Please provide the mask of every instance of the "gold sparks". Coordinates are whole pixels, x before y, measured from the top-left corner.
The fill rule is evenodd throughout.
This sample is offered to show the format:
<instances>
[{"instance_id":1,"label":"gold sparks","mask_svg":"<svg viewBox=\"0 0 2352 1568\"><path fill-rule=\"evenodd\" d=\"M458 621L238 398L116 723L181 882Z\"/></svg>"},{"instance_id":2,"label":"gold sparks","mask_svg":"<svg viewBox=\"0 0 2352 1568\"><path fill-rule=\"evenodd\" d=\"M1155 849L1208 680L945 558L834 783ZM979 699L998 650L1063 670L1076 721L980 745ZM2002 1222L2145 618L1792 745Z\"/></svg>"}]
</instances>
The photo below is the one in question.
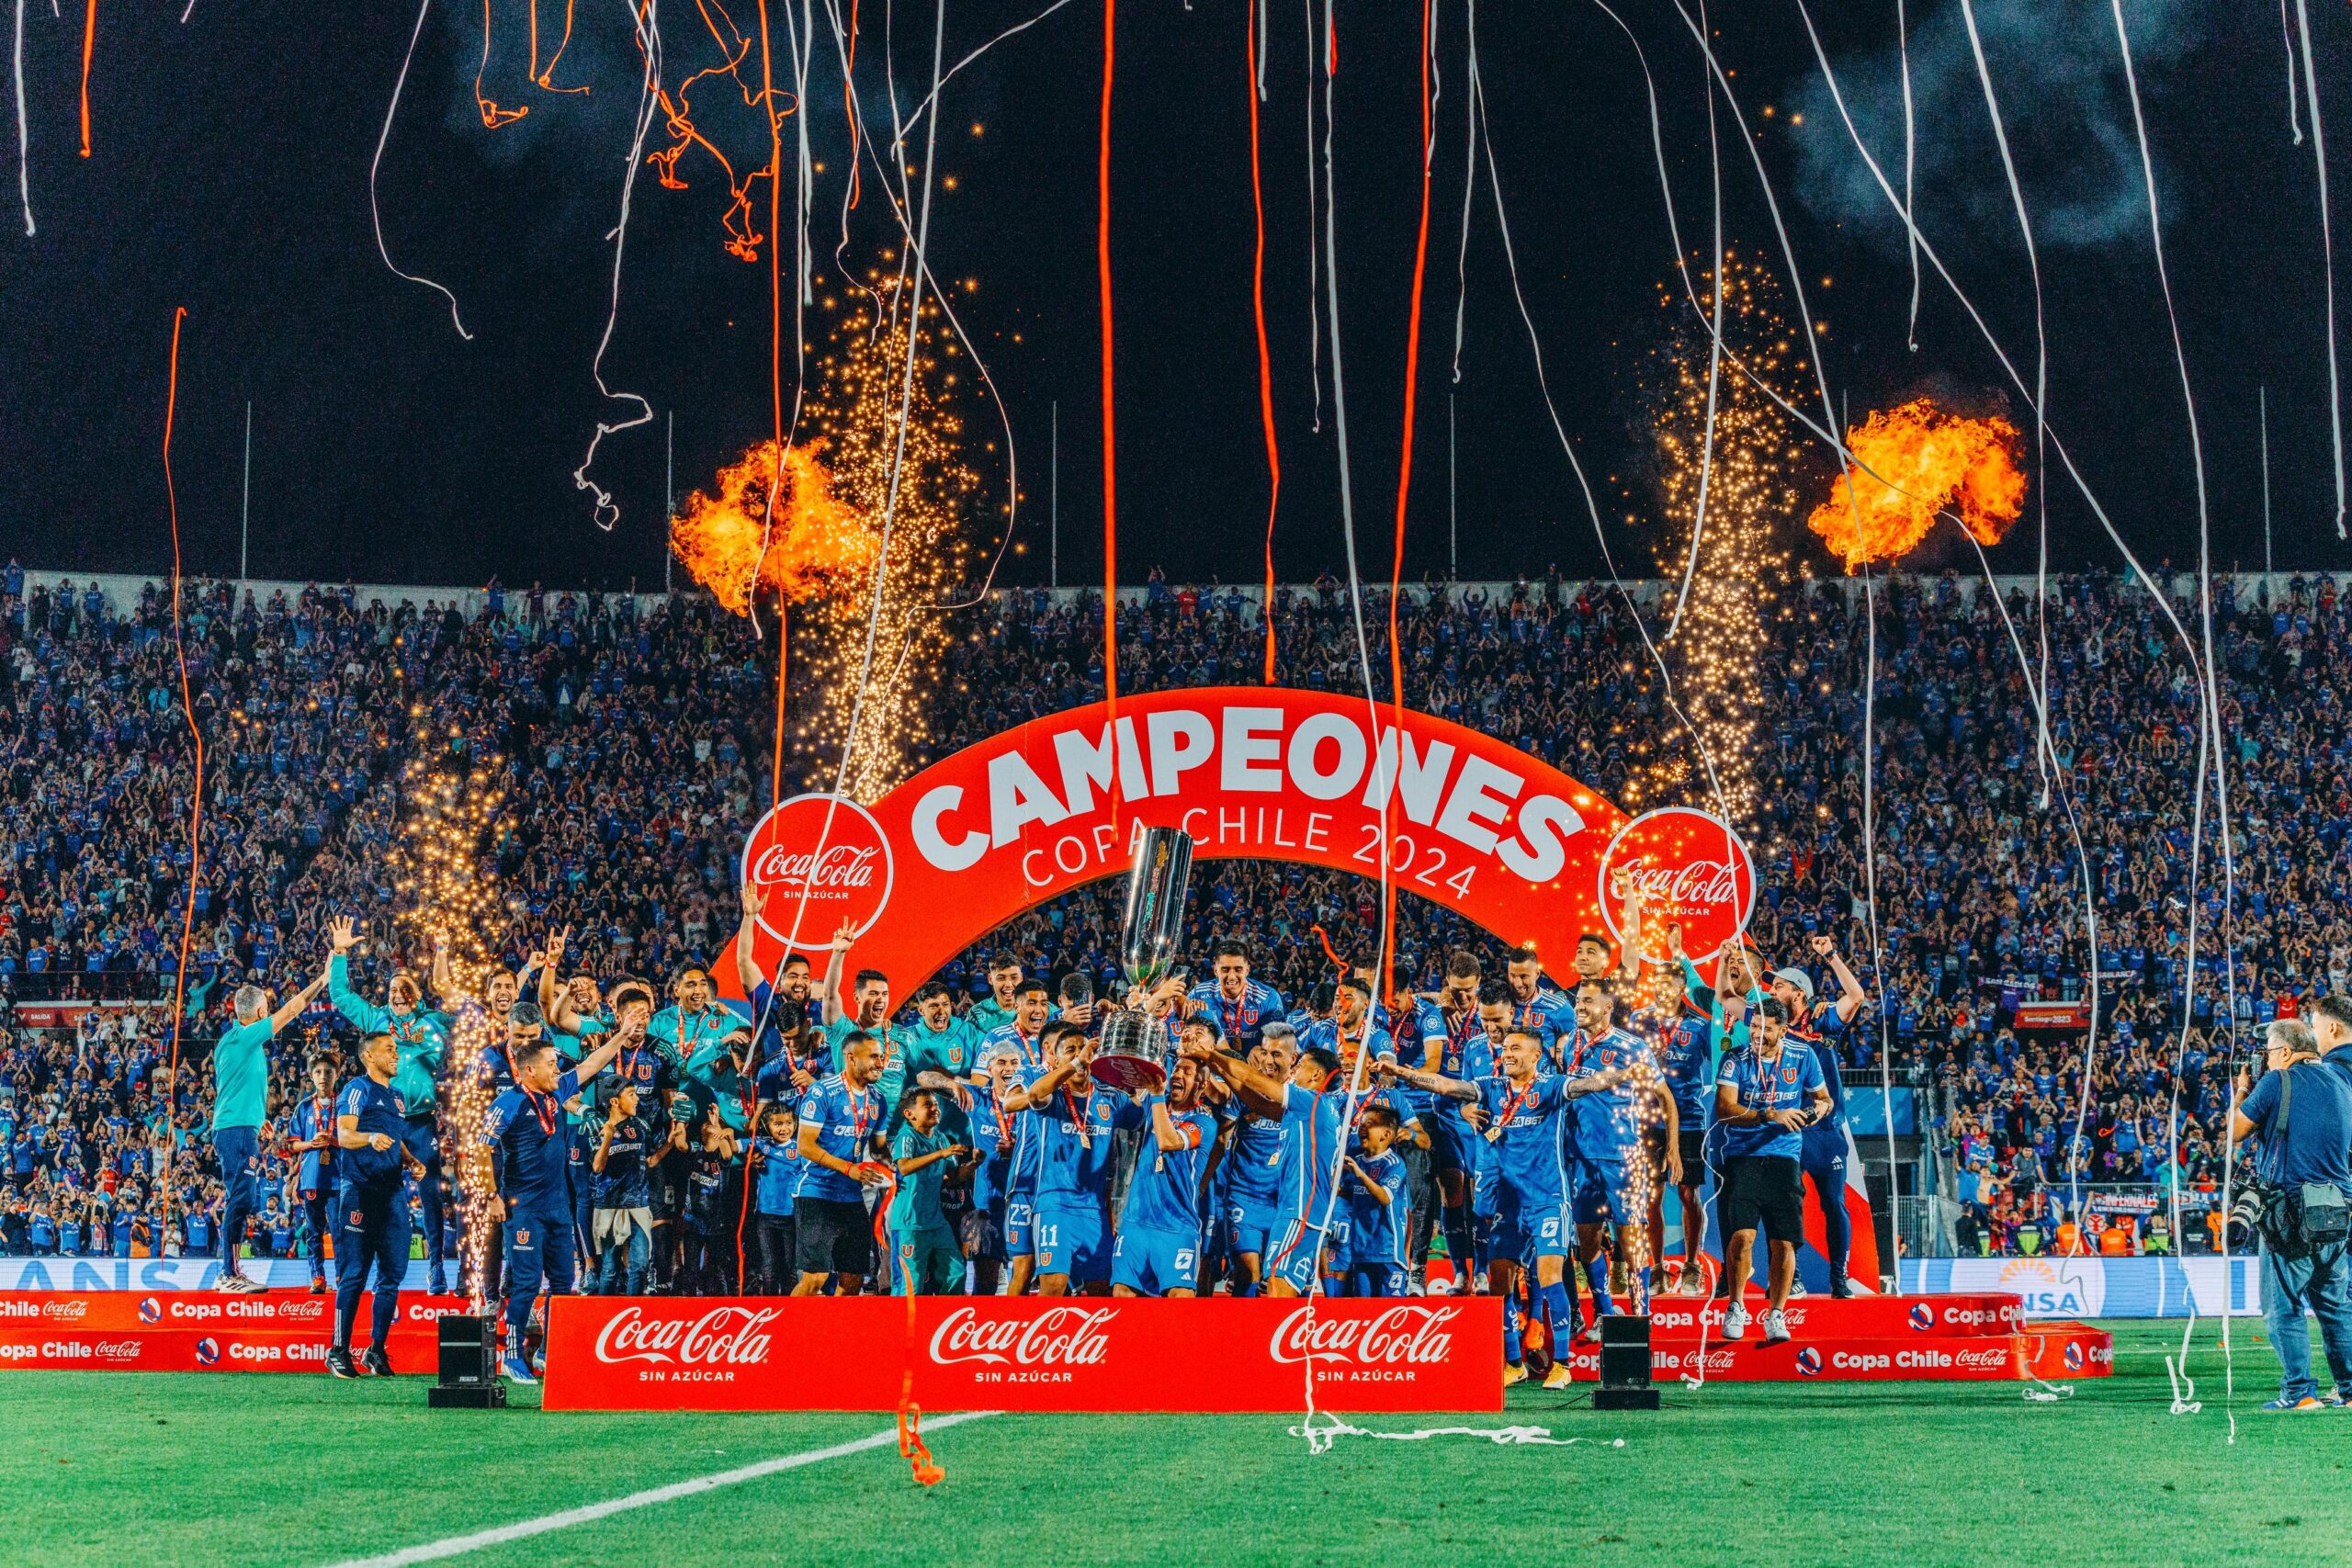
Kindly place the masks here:
<instances>
[{"instance_id":1,"label":"gold sparks","mask_svg":"<svg viewBox=\"0 0 2352 1568\"><path fill-rule=\"evenodd\" d=\"M1679 723L1648 724L1659 741L1635 740L1624 792L1629 811L1678 803L1726 814L1744 832L1754 829L1759 800L1754 757L1761 728L1767 624L1784 613L1773 587L1788 574L1789 557L1772 543L1775 521L1794 512L1800 498L1792 469L1799 457L1788 416L1756 385L1758 380L1781 390L1804 364L1795 359L1770 273L1727 252L1722 283L1725 357L1715 381L1712 449L1708 443L1710 337L1681 296L1660 294L1672 325L1653 356L1664 399L1655 419L1666 526L1656 531L1655 556L1669 587L1658 618L1675 630L1660 641L1678 702L1703 744L1694 746ZM1701 308L1712 318L1717 282L1710 269L1695 269ZM1702 473L1705 512L1694 567L1690 560L1691 529L1699 521ZM1691 569L1688 596L1676 608L1686 567ZM1654 671L1643 671L1643 685L1654 684Z\"/></svg>"},{"instance_id":2,"label":"gold sparks","mask_svg":"<svg viewBox=\"0 0 2352 1568\"><path fill-rule=\"evenodd\" d=\"M823 694L815 716L794 730L792 750L831 786L831 766L848 744L842 787L853 798L870 803L892 788L929 750L929 693L953 632L944 610L964 584L981 501L979 480L961 457L962 421L955 411L966 388L966 355L943 328L936 305L925 304L919 321L908 321L908 288L882 278L869 294L851 297L831 330L805 423L824 446L831 496L861 517L878 538L888 522L888 547L857 585L795 614L795 660ZM910 332L914 358L909 381Z\"/></svg>"},{"instance_id":3,"label":"gold sparks","mask_svg":"<svg viewBox=\"0 0 2352 1568\"><path fill-rule=\"evenodd\" d=\"M403 775L401 831L394 850L399 922L432 951L446 954L447 978L458 994L481 996L493 967L489 936L503 921L490 850L503 796L485 769L461 773L448 763L412 763ZM469 1004L454 1008L443 1080L456 1148L447 1163L456 1175L463 1220L466 1286L475 1312L482 1312L492 1225L486 1209L495 1185L483 1133L492 1098L490 1082L476 1067L492 1033L482 1008Z\"/></svg>"}]
</instances>

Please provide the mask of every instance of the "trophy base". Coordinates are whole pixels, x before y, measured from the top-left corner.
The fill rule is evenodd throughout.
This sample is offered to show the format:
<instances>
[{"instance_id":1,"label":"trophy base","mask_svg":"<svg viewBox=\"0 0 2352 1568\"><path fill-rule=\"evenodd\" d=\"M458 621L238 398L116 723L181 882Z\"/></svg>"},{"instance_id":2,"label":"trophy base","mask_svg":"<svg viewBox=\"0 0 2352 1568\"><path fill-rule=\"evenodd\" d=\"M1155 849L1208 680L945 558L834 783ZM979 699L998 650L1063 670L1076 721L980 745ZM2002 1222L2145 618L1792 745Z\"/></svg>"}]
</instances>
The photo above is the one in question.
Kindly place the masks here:
<instances>
[{"instance_id":1,"label":"trophy base","mask_svg":"<svg viewBox=\"0 0 2352 1568\"><path fill-rule=\"evenodd\" d=\"M1162 1064L1146 1057L1117 1053L1097 1054L1091 1066L1091 1076L1097 1084L1127 1094L1150 1094L1164 1091L1168 1073Z\"/></svg>"}]
</instances>

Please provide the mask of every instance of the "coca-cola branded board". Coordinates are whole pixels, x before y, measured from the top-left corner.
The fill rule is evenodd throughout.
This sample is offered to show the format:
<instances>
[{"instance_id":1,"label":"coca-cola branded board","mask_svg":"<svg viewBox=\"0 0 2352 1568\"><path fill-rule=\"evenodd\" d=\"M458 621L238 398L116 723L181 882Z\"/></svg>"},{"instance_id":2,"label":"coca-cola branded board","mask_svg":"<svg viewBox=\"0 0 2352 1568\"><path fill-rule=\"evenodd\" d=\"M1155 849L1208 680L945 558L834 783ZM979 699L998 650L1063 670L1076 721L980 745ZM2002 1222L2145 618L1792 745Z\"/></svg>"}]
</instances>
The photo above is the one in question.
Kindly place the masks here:
<instances>
[{"instance_id":1,"label":"coca-cola branded board","mask_svg":"<svg viewBox=\"0 0 2352 1568\"><path fill-rule=\"evenodd\" d=\"M853 965L881 970L907 995L951 956L1024 911L1089 882L1126 872L1139 830L1162 826L1190 834L1196 857L1270 859L1378 876L1384 852L1396 886L1451 908L1513 947L1530 942L1562 972L1577 937L1613 920L1621 881L1639 886L1651 918L1681 923L1687 950L1702 956L1738 930L1753 902L1755 877L1747 850L1719 821L1693 810L1657 811L1633 822L1597 792L1494 737L1432 716L1324 693L1255 687L1166 691L1094 705L1036 719L937 761L870 806L820 794L784 800L747 836L741 871L754 892L754 964L772 973L786 952L817 949L846 923L858 938ZM712 970L734 996L736 964L724 958Z\"/></svg>"},{"instance_id":2,"label":"coca-cola branded board","mask_svg":"<svg viewBox=\"0 0 2352 1568\"><path fill-rule=\"evenodd\" d=\"M2079 1324L2050 1324L2021 1334L1965 1336L1919 1335L1903 1338L1798 1336L1785 1343L1765 1347L1752 1325L1746 1339L1728 1343L1711 1331L1702 1348L1696 1335L1653 1333L1652 1376L1661 1382L1689 1375L1728 1382L1959 1381L2019 1381L2108 1376L2114 1370L2110 1336ZM1598 1350L1579 1346L1569 1357L1574 1376L1581 1382L1598 1378Z\"/></svg>"},{"instance_id":3,"label":"coca-cola branded board","mask_svg":"<svg viewBox=\"0 0 2352 1568\"><path fill-rule=\"evenodd\" d=\"M981 1409L1050 1412L1283 1413L1304 1405L1311 1375L1317 1404L1349 1412L1493 1411L1502 1407L1500 1303L1495 1298L1289 1301L919 1297L912 1336L902 1298L561 1298L550 1305L544 1403L548 1409L894 1410L910 1365L915 1400L926 1410Z\"/></svg>"}]
</instances>

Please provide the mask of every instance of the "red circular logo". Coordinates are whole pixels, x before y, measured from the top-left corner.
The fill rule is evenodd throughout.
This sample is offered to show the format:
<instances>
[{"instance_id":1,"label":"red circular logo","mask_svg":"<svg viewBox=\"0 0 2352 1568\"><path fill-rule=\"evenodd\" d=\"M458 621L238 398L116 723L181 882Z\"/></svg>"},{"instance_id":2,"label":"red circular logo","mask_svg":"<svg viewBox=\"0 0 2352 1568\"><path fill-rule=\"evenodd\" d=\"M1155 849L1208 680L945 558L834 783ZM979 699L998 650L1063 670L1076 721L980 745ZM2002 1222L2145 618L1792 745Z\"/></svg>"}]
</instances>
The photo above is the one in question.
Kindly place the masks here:
<instances>
[{"instance_id":1,"label":"red circular logo","mask_svg":"<svg viewBox=\"0 0 2352 1568\"><path fill-rule=\"evenodd\" d=\"M1754 868L1747 849L1734 830L1711 814L1687 807L1666 807L1636 817L1617 833L1600 859L1597 892L1611 935L1622 942L1625 934L1616 927L1623 895L1618 884L1623 878L1637 895L1645 948L1654 955L1666 952L1662 931L1669 922L1681 925L1684 952L1702 964L1724 942L1739 936L1753 912L1756 890Z\"/></svg>"},{"instance_id":2,"label":"red circular logo","mask_svg":"<svg viewBox=\"0 0 2352 1568\"><path fill-rule=\"evenodd\" d=\"M845 920L853 925L853 935L863 935L879 919L890 893L894 873L890 846L878 822L863 806L844 797L812 793L783 801L756 826L747 840L742 866L744 878L756 889L759 924L770 936L790 947L802 947L829 941Z\"/></svg>"}]
</instances>

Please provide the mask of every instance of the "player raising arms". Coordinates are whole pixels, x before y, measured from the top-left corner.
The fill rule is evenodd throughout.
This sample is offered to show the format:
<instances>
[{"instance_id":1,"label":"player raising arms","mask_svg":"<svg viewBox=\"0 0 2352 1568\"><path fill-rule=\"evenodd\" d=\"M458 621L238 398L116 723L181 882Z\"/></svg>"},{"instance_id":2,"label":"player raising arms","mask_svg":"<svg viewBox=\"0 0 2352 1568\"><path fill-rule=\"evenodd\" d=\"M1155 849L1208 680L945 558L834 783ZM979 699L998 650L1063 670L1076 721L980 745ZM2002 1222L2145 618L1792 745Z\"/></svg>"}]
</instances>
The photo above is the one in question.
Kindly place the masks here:
<instances>
[{"instance_id":1,"label":"player raising arms","mask_svg":"<svg viewBox=\"0 0 2352 1568\"><path fill-rule=\"evenodd\" d=\"M1679 1179L1651 1183L1649 1225L1652 1260L1662 1265L1664 1254L1664 1194L1669 1184L1676 1190L1683 1235L1683 1268L1674 1294L1705 1294L1708 1289L1703 1260L1707 1213L1702 1200L1705 1168L1705 1142L1713 1095L1713 1027L1710 1013L1691 998L1684 967L1680 927L1675 924L1668 930L1670 960L1650 983L1649 1005L1633 1014L1628 1026L1649 1043L1673 1103ZM1645 1129L1645 1146L1652 1155L1653 1168L1663 1172L1668 1167L1662 1123Z\"/></svg>"},{"instance_id":2,"label":"player raising arms","mask_svg":"<svg viewBox=\"0 0 2352 1568\"><path fill-rule=\"evenodd\" d=\"M1616 1255L1629 1264L1635 1313L1648 1313L1650 1274L1645 1193L1654 1176L1637 1165L1646 1158L1641 1130L1647 1116L1663 1117L1668 1180L1679 1182L1681 1172L1675 1107L1671 1096L1659 1093L1656 1062L1645 1042L1617 1027L1623 1006L1616 982L1597 978L1579 985L1576 999L1578 1030L1567 1049L1566 1070L1573 1077L1615 1074L1614 1083L1576 1108L1572 1144L1578 1156L1572 1206L1577 1225L1579 1258L1591 1292L1595 1317L1615 1310L1610 1295L1609 1261L1602 1246L1604 1224L1613 1224Z\"/></svg>"},{"instance_id":3,"label":"player raising arms","mask_svg":"<svg viewBox=\"0 0 2352 1568\"><path fill-rule=\"evenodd\" d=\"M396 970L388 986L386 1005L379 1008L362 999L349 987L348 955L358 941L355 920L344 915L329 924L334 953L328 967L328 996L334 1008L365 1035L390 1034L398 1049L398 1063L391 1085L404 1109L403 1144L426 1169L419 1183L428 1269L428 1290L437 1294L447 1291L444 1230L444 1166L436 1136L435 1082L447 1049L447 1020L422 1008L424 990L414 974ZM436 937L434 964L437 989L448 996L447 942Z\"/></svg>"},{"instance_id":4,"label":"player raising arms","mask_svg":"<svg viewBox=\"0 0 2352 1568\"><path fill-rule=\"evenodd\" d=\"M1449 955L1444 986L1436 996L1418 998L1418 1032L1423 1046L1423 1070L1461 1081L1470 1081L1492 1073L1492 1048L1478 1012L1481 968L1476 954L1457 949ZM1441 1099L1430 1120L1431 1168L1438 1183L1448 1257L1454 1269L1457 1291L1470 1291L1476 1250L1472 1191L1486 1145L1470 1126L1457 1103Z\"/></svg>"},{"instance_id":5,"label":"player raising arms","mask_svg":"<svg viewBox=\"0 0 2352 1568\"><path fill-rule=\"evenodd\" d=\"M1035 1275L1035 1254L1034 1231L1038 1156L1038 1122L1018 1112L1009 1094L1000 1094L998 1105L1012 1120L1012 1141L1001 1230L1004 1257L1009 1269L1007 1292L1016 1297L1026 1292ZM993 1029L983 1040L983 1055L1010 1051L1015 1059L1011 1077L1015 1088L1025 1088L1049 1066L1046 1033L1052 1007L1050 987L1043 978L1020 978L1016 963L1009 985L1012 1010L1008 1021ZM992 976L1004 972L1004 964L991 969ZM977 1007L971 1010L977 1019L982 1010Z\"/></svg>"},{"instance_id":6,"label":"player raising arms","mask_svg":"<svg viewBox=\"0 0 2352 1568\"><path fill-rule=\"evenodd\" d=\"M1113 1249L1112 1283L1114 1296L1156 1295L1176 1298L1196 1295L1202 1232L1204 1178L1216 1147L1216 1118L1199 1104L1203 1073L1197 1062L1180 1056L1171 1066L1165 1093L1140 1095L1116 1113L1115 1126L1145 1131L1146 1143L1137 1158ZM1182 1023L1179 1039L1216 1043L1216 1027L1208 1015L1196 1015Z\"/></svg>"},{"instance_id":7,"label":"player raising arms","mask_svg":"<svg viewBox=\"0 0 2352 1568\"><path fill-rule=\"evenodd\" d=\"M1047 1026L1046 1038L1053 1064L1009 1098L1011 1109L1026 1113L1035 1131L1037 1154L1034 1243L1040 1295L1068 1295L1074 1285L1082 1289L1108 1285L1111 1256L1109 1190L1115 1162L1113 1129L1114 1097L1096 1088L1090 1073L1094 1045L1080 1026L1059 1021Z\"/></svg>"},{"instance_id":8,"label":"player raising arms","mask_svg":"<svg viewBox=\"0 0 2352 1568\"><path fill-rule=\"evenodd\" d=\"M1566 1350L1577 1313L1564 1282L1569 1242L1569 1179L1561 1121L1571 1100L1603 1095L1625 1082L1629 1071L1618 1066L1571 1080L1544 1071L1542 1035L1533 1028L1511 1027L1501 1044L1501 1072L1472 1082L1412 1069L1382 1069L1448 1101L1464 1105L1496 1154L1498 1204L1494 1289L1508 1300L1516 1294L1517 1272L1532 1258L1535 1275L1535 1298L1547 1325L1554 1362L1545 1387L1566 1387L1570 1378ZM1506 1338L1506 1383L1524 1380L1516 1335Z\"/></svg>"},{"instance_id":9,"label":"player raising arms","mask_svg":"<svg viewBox=\"0 0 2352 1568\"><path fill-rule=\"evenodd\" d=\"M1340 1072L1337 1056L1318 1046L1304 1049L1287 1077L1275 1079L1249 1062L1225 1053L1195 1032L1180 1042L1181 1056L1203 1065L1231 1091L1244 1109L1280 1122L1281 1141L1275 1168L1279 1230L1262 1261L1268 1295L1282 1298L1306 1294L1316 1284L1325 1227L1335 1206L1334 1182L1341 1133L1340 1102L1331 1090Z\"/></svg>"},{"instance_id":10,"label":"player raising arms","mask_svg":"<svg viewBox=\"0 0 2352 1568\"><path fill-rule=\"evenodd\" d=\"M1812 977L1797 967L1783 968L1770 977L1770 994L1781 1001L1789 1017L1788 1038L1812 1049L1818 1060L1830 1104L1828 1111L1803 1131L1800 1161L1801 1176L1812 1181L1824 1219L1831 1296L1841 1299L1854 1295L1849 1273L1852 1223L1846 1202L1849 1144L1843 1084L1838 1061L1838 1042L1866 999L1866 993L1828 934L1816 934L1809 940L1813 953L1830 966L1841 994L1832 1002L1815 1003Z\"/></svg>"}]
</instances>

